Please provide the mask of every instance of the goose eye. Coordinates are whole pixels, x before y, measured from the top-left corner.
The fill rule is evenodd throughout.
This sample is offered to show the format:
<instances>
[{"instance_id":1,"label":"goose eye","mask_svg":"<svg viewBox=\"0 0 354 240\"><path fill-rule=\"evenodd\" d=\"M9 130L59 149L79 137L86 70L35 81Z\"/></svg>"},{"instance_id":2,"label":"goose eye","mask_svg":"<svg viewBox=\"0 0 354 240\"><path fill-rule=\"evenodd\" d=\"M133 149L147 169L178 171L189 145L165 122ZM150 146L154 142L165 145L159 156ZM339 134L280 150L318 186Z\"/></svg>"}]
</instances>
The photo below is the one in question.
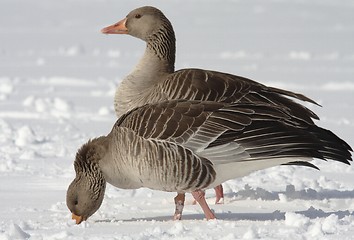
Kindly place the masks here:
<instances>
[{"instance_id":1,"label":"goose eye","mask_svg":"<svg viewBox=\"0 0 354 240\"><path fill-rule=\"evenodd\" d=\"M74 202L74 205L78 205L78 201L76 199Z\"/></svg>"},{"instance_id":2,"label":"goose eye","mask_svg":"<svg viewBox=\"0 0 354 240\"><path fill-rule=\"evenodd\" d=\"M136 18L138 19L142 17L141 16L140 14L136 14L135 17Z\"/></svg>"}]
</instances>

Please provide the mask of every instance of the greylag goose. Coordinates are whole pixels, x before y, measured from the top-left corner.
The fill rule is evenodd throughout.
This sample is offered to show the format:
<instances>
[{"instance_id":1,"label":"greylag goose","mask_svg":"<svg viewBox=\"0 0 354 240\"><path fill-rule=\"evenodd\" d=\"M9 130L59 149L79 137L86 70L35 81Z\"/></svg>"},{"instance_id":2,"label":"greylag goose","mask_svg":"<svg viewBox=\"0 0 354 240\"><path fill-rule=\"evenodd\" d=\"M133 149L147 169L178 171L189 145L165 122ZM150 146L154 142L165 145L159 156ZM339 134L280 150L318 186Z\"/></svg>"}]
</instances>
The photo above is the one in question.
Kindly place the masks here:
<instances>
[{"instance_id":1,"label":"greylag goose","mask_svg":"<svg viewBox=\"0 0 354 240\"><path fill-rule=\"evenodd\" d=\"M98 210L103 200L106 182L118 188L131 189L145 187L157 190L182 193L191 192L202 208L207 219L215 218L200 190L216 186L227 180L244 176L259 170L283 164L293 164L316 167L309 162L314 158L337 161L348 164L352 161L350 146L330 131L292 116L282 108L263 103L225 103L206 101L194 101L172 100L153 104L148 104L131 111L117 120L111 132L107 135L90 140L78 150L74 164L76 176L67 190L67 204L77 224L87 219Z\"/></svg>"},{"instance_id":2,"label":"greylag goose","mask_svg":"<svg viewBox=\"0 0 354 240\"><path fill-rule=\"evenodd\" d=\"M118 117L130 110L143 104L175 99L204 100L231 103L239 102L242 103L264 103L282 107L286 111L290 114L309 123L313 123L312 118L319 119L314 113L300 104L288 98L289 97L316 104L314 101L302 95L288 91L266 86L246 78L225 73L200 69L186 69L175 71L175 36L173 28L170 22L161 11L153 7L145 6L132 11L122 20L115 24L102 29L102 33L109 34L127 34L140 39L146 42L146 49L144 55L131 73L123 79L116 91L114 102L115 107L115 111ZM180 219L182 214L184 199L184 194L178 194L175 200L176 204L175 219ZM218 203L223 196L221 184L215 188L216 194L216 203Z\"/></svg>"}]
</instances>

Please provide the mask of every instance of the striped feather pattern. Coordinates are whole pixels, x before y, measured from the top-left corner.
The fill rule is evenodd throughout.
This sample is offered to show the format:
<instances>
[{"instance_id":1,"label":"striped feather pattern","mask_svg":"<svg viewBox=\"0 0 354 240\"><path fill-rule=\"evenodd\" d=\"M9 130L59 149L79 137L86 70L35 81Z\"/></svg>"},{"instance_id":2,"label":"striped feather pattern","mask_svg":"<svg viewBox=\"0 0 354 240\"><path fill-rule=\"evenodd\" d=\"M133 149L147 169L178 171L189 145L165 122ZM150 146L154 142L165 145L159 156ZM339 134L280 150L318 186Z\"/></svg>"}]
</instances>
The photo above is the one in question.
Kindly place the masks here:
<instances>
[{"instance_id":1,"label":"striped feather pattern","mask_svg":"<svg viewBox=\"0 0 354 240\"><path fill-rule=\"evenodd\" d=\"M90 141L81 147L76 155L74 166L76 174L76 181L80 181L81 178L85 179L86 187L88 189L92 189L91 197L95 202L99 199L101 192L104 192L106 183L103 177L103 174L100 169L98 160L105 154L106 149L101 144L103 144L104 137L100 137L102 138L95 139L95 144ZM97 144L98 141L100 144Z\"/></svg>"},{"instance_id":2,"label":"striped feather pattern","mask_svg":"<svg viewBox=\"0 0 354 240\"><path fill-rule=\"evenodd\" d=\"M294 117L283 109L269 104L220 103L207 101L195 101L176 100L153 104L148 104L126 113L117 121L109 135L91 140L79 149L74 163L76 175L67 192L67 205L73 214L80 216L84 220L93 214L100 206L103 200L106 182L118 187L131 189L143 187L165 191L190 192L216 186L229 179L244 176L254 171L284 164L300 165L318 168L307 162L315 158L337 161L348 164L352 161L350 146L330 131Z\"/></svg>"},{"instance_id":3,"label":"striped feather pattern","mask_svg":"<svg viewBox=\"0 0 354 240\"><path fill-rule=\"evenodd\" d=\"M115 126L109 136L112 140L111 149L113 149L112 158L108 158L100 160L100 167L105 176L105 179L114 186L122 188L132 188L147 187L159 190L185 192L208 187L215 179L216 174L211 161L207 159L197 155L191 150L181 145L168 141L162 141L157 138L143 138L127 127Z\"/></svg>"},{"instance_id":4,"label":"striped feather pattern","mask_svg":"<svg viewBox=\"0 0 354 240\"><path fill-rule=\"evenodd\" d=\"M300 94L284 90L266 86L252 80L242 77L230 74L200 69L183 69L178 71L174 71L175 58L175 36L173 28L170 22L162 12L154 7L146 6L134 10L129 13L127 17L127 26L129 34L146 42L147 46L144 55L134 69L128 76L124 78L121 84L117 89L115 97L115 110L118 117L130 110L142 105L161 101L181 99L207 101L212 101L228 103L244 103L269 104L280 108L289 114L299 119L313 124L313 119L318 119L318 116L306 107L294 101L294 99L311 103L316 104L314 101ZM139 20L134 18L138 14L142 16Z\"/></svg>"},{"instance_id":5,"label":"striped feather pattern","mask_svg":"<svg viewBox=\"0 0 354 240\"><path fill-rule=\"evenodd\" d=\"M218 165L225 165L229 173L230 169L227 165L233 166L237 163L247 162L247 173L252 171L252 166L256 170L275 165L284 164L302 165L316 167L311 164L301 162L316 158L326 160L333 160L348 164L351 159L351 147L331 132L290 115L282 109L268 104L246 104L236 103L228 104L212 102L188 101L171 101L145 105L130 112L123 116L115 125L115 129L126 128L131 130L140 138L155 142L164 146L161 151L171 151L165 148L175 145L194 153L185 158L186 163L193 162L192 158L199 159L203 164L207 160L211 162L213 167L220 170L217 174L223 174L222 169ZM242 169L235 168L233 177L238 177ZM180 172L176 177L185 174ZM173 166L173 161L169 164ZM173 145L165 145L167 143ZM191 170L190 174L194 174Z\"/></svg>"},{"instance_id":6,"label":"striped feather pattern","mask_svg":"<svg viewBox=\"0 0 354 240\"><path fill-rule=\"evenodd\" d=\"M215 101L229 103L258 103L269 104L280 107L285 111L292 115L309 123L313 123L312 119L319 119L317 115L304 106L290 99L292 98L317 104L314 101L302 95L288 91L266 86L246 78L234 75L218 72L200 69L183 69L169 75L170 76L157 84L163 87L152 88L151 91L163 91L171 99L185 99L192 100Z\"/></svg>"}]
</instances>

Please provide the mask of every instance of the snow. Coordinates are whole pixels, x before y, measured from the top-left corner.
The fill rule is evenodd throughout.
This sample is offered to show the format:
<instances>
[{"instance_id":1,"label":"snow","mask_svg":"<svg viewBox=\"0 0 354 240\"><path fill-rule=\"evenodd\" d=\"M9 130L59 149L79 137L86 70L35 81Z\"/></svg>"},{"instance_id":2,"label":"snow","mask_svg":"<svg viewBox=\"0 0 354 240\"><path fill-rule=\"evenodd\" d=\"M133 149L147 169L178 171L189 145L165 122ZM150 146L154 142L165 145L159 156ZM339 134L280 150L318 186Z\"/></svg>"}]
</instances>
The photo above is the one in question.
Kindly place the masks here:
<instances>
[{"instance_id":1,"label":"snow","mask_svg":"<svg viewBox=\"0 0 354 240\"><path fill-rule=\"evenodd\" d=\"M207 191L207 198L218 219L206 222L199 206L192 205L192 195L187 195L183 218L180 222L172 221L175 194L144 189L124 190L108 186L102 206L88 221L76 226L65 203L66 189L74 177L73 161L78 148L90 138L108 133L116 120L113 108L114 89L121 79L128 74L143 53L145 44L128 36L107 36L100 33L100 29L121 19L131 10L142 5L140 1L89 0L37 1L3 0L0 11L0 239L259 239L352 239L354 232L354 167L332 162L314 161L321 171L299 167L282 166L257 172L243 178L231 180L224 184L225 195L224 204L214 205L214 191ZM354 36L354 1L321 0L271 0L267 1L257 0L192 0L182 5L177 1L148 0L143 3L161 8L174 24L177 38L177 69L185 67L198 67L228 72L252 78L265 84L301 92L319 102L323 107L308 105L322 118L318 124L333 131L354 147L354 118L354 50L352 40Z\"/></svg>"}]
</instances>

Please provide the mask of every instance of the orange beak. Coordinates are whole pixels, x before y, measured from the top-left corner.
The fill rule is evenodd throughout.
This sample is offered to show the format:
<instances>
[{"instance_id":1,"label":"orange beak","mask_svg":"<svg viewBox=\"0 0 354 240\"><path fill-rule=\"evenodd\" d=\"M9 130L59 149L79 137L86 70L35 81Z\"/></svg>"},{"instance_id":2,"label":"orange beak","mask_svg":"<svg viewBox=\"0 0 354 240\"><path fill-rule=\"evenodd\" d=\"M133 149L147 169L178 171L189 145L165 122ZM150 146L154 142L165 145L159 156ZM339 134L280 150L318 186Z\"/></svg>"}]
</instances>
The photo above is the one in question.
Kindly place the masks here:
<instances>
[{"instance_id":1,"label":"orange beak","mask_svg":"<svg viewBox=\"0 0 354 240\"><path fill-rule=\"evenodd\" d=\"M102 33L107 34L126 34L128 33L128 29L126 27L126 22L127 18L125 18L123 19L117 23L110 26L106 27L101 30Z\"/></svg>"},{"instance_id":2,"label":"orange beak","mask_svg":"<svg viewBox=\"0 0 354 240\"><path fill-rule=\"evenodd\" d=\"M83 220L84 219L80 216L78 216L73 213L72 215L72 219L76 221L76 224L80 224Z\"/></svg>"}]
</instances>

